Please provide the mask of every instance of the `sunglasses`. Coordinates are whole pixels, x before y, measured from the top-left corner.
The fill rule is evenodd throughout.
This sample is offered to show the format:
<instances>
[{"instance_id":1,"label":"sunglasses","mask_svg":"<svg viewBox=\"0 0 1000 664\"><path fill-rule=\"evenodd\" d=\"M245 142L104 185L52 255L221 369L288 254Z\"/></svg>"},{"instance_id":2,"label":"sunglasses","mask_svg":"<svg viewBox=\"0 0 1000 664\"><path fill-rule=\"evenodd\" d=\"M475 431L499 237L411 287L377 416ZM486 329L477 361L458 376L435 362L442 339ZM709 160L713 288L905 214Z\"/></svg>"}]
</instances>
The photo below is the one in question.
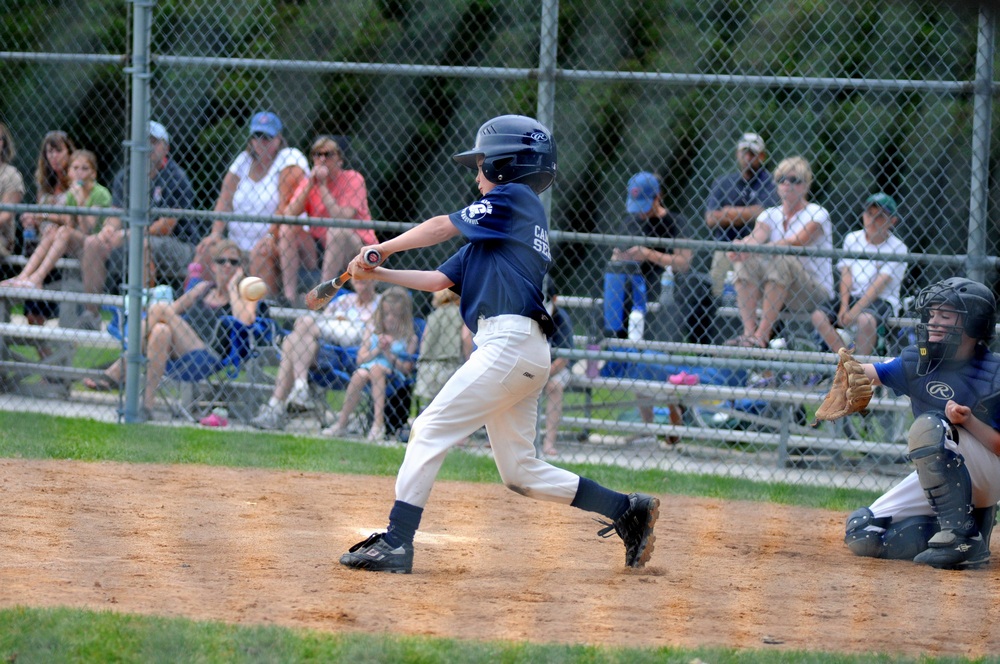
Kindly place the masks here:
<instances>
[{"instance_id":1,"label":"sunglasses","mask_svg":"<svg viewBox=\"0 0 1000 664\"><path fill-rule=\"evenodd\" d=\"M783 184L798 185L804 183L804 180L800 178L792 176L785 176L777 179L777 184Z\"/></svg>"},{"instance_id":2,"label":"sunglasses","mask_svg":"<svg viewBox=\"0 0 1000 664\"><path fill-rule=\"evenodd\" d=\"M262 132L255 132L250 135L250 139L262 139L267 140L273 138L272 136L266 133Z\"/></svg>"},{"instance_id":3,"label":"sunglasses","mask_svg":"<svg viewBox=\"0 0 1000 664\"><path fill-rule=\"evenodd\" d=\"M221 266L222 265L238 266L241 264L241 260L237 258L214 258L214 263Z\"/></svg>"},{"instance_id":4,"label":"sunglasses","mask_svg":"<svg viewBox=\"0 0 1000 664\"><path fill-rule=\"evenodd\" d=\"M315 151L310 154L314 158L320 158L329 159L335 157L339 155L339 153L335 151Z\"/></svg>"}]
</instances>

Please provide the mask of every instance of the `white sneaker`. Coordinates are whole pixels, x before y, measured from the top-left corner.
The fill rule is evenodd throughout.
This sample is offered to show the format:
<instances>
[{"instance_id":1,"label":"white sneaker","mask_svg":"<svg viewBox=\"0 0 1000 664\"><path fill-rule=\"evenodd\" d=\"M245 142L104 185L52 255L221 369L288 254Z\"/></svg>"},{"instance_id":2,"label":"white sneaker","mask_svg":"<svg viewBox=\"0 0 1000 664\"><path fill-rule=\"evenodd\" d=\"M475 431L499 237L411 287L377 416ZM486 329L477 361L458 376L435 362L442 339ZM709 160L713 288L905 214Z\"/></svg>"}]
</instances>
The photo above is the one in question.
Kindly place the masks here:
<instances>
[{"instance_id":1,"label":"white sneaker","mask_svg":"<svg viewBox=\"0 0 1000 664\"><path fill-rule=\"evenodd\" d=\"M340 426L338 422L335 422L334 424L321 430L321 435L329 437L341 437L346 433L344 429Z\"/></svg>"},{"instance_id":2,"label":"white sneaker","mask_svg":"<svg viewBox=\"0 0 1000 664\"><path fill-rule=\"evenodd\" d=\"M280 407L272 406L266 403L261 405L257 416L250 420L250 424L256 428L266 430L279 430L284 428L285 422L285 417Z\"/></svg>"},{"instance_id":3,"label":"white sneaker","mask_svg":"<svg viewBox=\"0 0 1000 664\"><path fill-rule=\"evenodd\" d=\"M286 401L286 405L289 410L295 412L304 412L312 409L312 401L309 389L307 385L300 385L292 389Z\"/></svg>"}]
</instances>

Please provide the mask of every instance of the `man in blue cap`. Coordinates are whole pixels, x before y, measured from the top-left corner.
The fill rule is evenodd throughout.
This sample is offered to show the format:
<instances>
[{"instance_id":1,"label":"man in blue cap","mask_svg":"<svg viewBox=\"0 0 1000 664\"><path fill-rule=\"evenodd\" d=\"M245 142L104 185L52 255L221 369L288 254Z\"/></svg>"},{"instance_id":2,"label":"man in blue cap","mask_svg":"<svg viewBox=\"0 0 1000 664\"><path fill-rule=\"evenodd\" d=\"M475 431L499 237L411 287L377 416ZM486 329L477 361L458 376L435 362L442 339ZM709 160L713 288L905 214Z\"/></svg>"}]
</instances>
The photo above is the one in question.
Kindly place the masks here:
<instances>
[{"instance_id":1,"label":"man in blue cap","mask_svg":"<svg viewBox=\"0 0 1000 664\"><path fill-rule=\"evenodd\" d=\"M643 328L647 307L647 300L657 288L664 270L668 268L675 274L686 272L690 265L692 251L685 249L660 250L626 243L613 250L604 278L604 333L606 337L642 339L645 335ZM615 230L615 234L656 238L678 238L683 219L666 209L661 200L660 180L654 173L640 171L629 179L626 195L626 216ZM630 316L632 324L629 331Z\"/></svg>"}]
</instances>

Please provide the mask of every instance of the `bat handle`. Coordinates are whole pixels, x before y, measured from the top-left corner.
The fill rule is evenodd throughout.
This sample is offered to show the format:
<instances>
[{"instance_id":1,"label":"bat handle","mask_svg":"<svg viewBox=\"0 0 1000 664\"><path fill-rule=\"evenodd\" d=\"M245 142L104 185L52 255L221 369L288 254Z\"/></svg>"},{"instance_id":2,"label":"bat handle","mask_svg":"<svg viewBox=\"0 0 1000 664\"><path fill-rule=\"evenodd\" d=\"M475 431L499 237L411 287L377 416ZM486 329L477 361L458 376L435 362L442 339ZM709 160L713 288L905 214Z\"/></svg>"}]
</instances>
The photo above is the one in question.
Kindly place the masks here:
<instances>
[{"instance_id":1,"label":"bat handle","mask_svg":"<svg viewBox=\"0 0 1000 664\"><path fill-rule=\"evenodd\" d=\"M376 267L381 264L382 260L382 256L380 252L376 249L370 249L364 253L364 258L365 262L372 267Z\"/></svg>"}]
</instances>

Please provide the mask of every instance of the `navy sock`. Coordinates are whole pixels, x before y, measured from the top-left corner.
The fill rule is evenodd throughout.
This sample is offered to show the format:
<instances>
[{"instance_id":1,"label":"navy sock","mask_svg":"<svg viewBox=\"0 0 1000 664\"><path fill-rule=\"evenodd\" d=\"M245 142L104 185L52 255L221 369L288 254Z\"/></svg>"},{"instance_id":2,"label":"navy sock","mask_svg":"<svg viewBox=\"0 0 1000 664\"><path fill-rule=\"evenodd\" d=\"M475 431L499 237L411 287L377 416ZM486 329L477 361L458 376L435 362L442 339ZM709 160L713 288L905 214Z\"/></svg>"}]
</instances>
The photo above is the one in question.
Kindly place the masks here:
<instances>
[{"instance_id":1,"label":"navy sock","mask_svg":"<svg viewBox=\"0 0 1000 664\"><path fill-rule=\"evenodd\" d=\"M397 547L404 544L412 545L418 527L422 516L423 508L419 507L397 500L390 511L388 528L384 539L390 546Z\"/></svg>"},{"instance_id":2,"label":"navy sock","mask_svg":"<svg viewBox=\"0 0 1000 664\"><path fill-rule=\"evenodd\" d=\"M571 504L574 507L587 511L595 512L603 515L614 521L627 511L629 504L629 499L627 495L611 490L593 481L581 476L579 480L578 490Z\"/></svg>"}]
</instances>

